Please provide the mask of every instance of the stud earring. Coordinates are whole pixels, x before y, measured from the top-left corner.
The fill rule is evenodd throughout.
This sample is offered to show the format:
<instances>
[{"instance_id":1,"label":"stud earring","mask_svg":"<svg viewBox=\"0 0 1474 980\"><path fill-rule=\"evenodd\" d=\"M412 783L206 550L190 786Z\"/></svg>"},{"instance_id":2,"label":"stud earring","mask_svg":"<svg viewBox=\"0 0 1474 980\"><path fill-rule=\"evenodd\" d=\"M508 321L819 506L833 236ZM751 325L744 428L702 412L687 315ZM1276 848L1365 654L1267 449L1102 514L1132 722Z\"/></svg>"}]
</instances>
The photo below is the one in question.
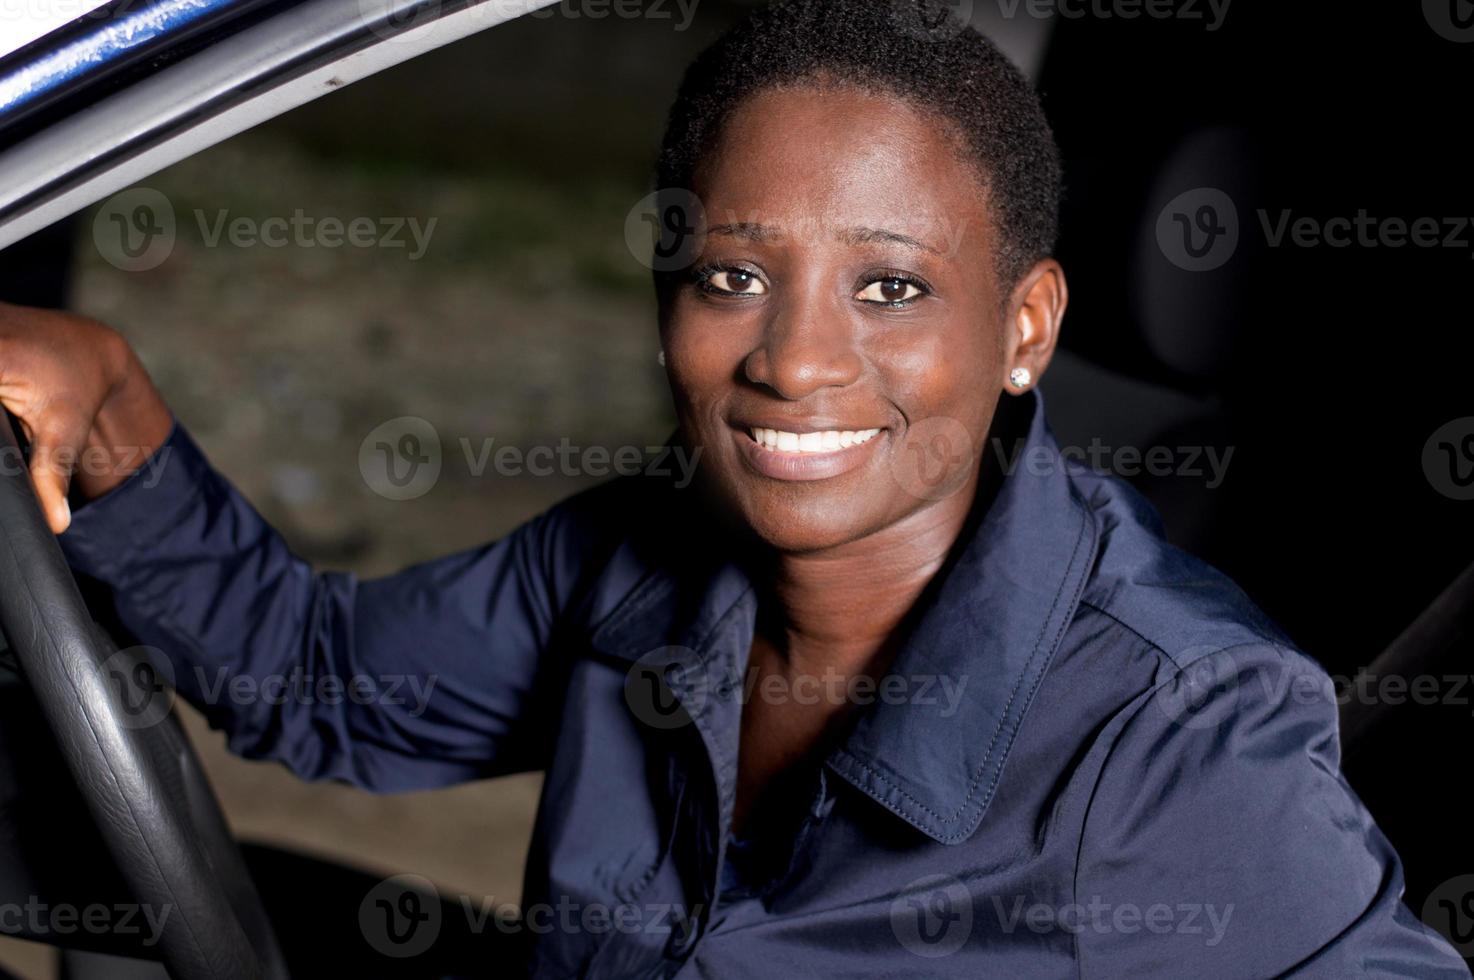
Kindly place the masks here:
<instances>
[{"instance_id":1,"label":"stud earring","mask_svg":"<svg viewBox=\"0 0 1474 980\"><path fill-rule=\"evenodd\" d=\"M656 361L662 367L666 366L666 357L664 349L662 348L658 350Z\"/></svg>"},{"instance_id":2,"label":"stud earring","mask_svg":"<svg viewBox=\"0 0 1474 980\"><path fill-rule=\"evenodd\" d=\"M1022 388L1028 387L1031 382L1032 378L1030 371L1026 368L1022 367L1015 367L1010 373L1009 377L1010 381L1015 387Z\"/></svg>"}]
</instances>

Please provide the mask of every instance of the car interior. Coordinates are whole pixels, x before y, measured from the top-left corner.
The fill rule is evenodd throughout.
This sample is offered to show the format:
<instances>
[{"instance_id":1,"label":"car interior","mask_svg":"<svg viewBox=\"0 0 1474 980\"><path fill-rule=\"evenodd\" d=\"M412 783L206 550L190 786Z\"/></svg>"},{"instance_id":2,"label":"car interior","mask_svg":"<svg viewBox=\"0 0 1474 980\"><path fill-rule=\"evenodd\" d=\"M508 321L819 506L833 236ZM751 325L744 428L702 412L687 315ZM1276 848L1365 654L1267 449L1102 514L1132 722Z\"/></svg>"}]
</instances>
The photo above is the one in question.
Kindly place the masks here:
<instances>
[{"instance_id":1,"label":"car interior","mask_svg":"<svg viewBox=\"0 0 1474 980\"><path fill-rule=\"evenodd\" d=\"M1442 38L1416 9L1363 11L1327 3L1234 5L1213 30L1197 20L1091 16L1083 3L1047 19L1006 15L1007 4L975 3L972 16L1035 80L1065 158L1066 192L1058 256L1068 275L1070 302L1062 344L1042 388L1056 437L1134 484L1160 512L1168 539L1222 569L1338 681L1344 774L1404 860L1409 908L1445 935L1467 943L1471 918L1446 903L1448 882L1474 872L1474 841L1464 823L1461 744L1473 744L1474 661L1474 509L1427 470L1444 465L1455 486L1474 480L1474 451L1440 450L1433 436L1450 421L1474 415L1474 342L1469 305L1474 209L1459 112L1474 46ZM195 935L145 949L128 936L3 931L62 949L60 977L161 976L197 977L312 976L327 968L383 976L438 976L469 955L493 955L498 937L449 934L431 957L389 962L361 942L358 902L377 874L271 845L237 841L188 738L175 722L139 731L113 716L89 666L126 646L95 583L74 582L32 501L23 473L0 481L0 623L8 639L0 700L0 901L109 902L147 890L185 906ZM88 218L63 220L0 252L0 300L65 308ZM1185 189L1217 188L1236 204L1237 249L1216 269L1183 268L1158 245L1163 214ZM17 144L55 120L177 59L210 57L210 19L86 88L45 97L0 124L0 146ZM1278 232L1297 220L1361 213L1412 220L1431 215L1446 231L1437 247L1298 245ZM486 58L575 44L602 27L554 18L510 23L469 40ZM672 86L682 60L668 27L621 33L618 59L654 59ZM1356 677L1439 678L1437 701L1356 695ZM561 118L573 172L600 166L601 122ZM680 50L715 32L747 5L708 0ZM1132 447L1169 446L1168 466L1146 467ZM268 18L280 4L250 3L232 15ZM95 819L99 797L128 805L108 821ZM117 671L126 683L149 683L131 662ZM34 57L55 35L20 50ZM413 99L444 98L427 84ZM558 84L531 72L526 86ZM516 87L502 96L515 115ZM199 358L228 356L202 345Z\"/></svg>"}]
</instances>

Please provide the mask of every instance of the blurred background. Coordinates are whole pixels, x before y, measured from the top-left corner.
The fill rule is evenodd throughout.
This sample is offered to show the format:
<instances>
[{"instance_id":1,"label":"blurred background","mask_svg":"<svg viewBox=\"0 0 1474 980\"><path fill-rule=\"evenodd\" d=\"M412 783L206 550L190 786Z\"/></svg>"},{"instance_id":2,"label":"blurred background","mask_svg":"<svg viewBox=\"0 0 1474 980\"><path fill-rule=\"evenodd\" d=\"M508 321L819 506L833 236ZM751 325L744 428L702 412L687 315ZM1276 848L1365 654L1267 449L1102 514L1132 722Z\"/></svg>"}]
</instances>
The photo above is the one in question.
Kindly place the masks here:
<instances>
[{"instance_id":1,"label":"blurred background","mask_svg":"<svg viewBox=\"0 0 1474 980\"><path fill-rule=\"evenodd\" d=\"M1474 560L1474 447L1470 290L1474 228L1463 119L1474 49L1436 3L1355 12L1338 3L1169 3L1170 17L1128 16L1129 3L1024 4L961 4L1039 84L1066 160L1067 196L1059 254L1072 286L1064 350L1042 385L1057 435L1147 491L1175 541L1220 565L1334 675L1350 676L1395 643ZM688 59L751 4L701 0L688 24L673 4L646 4L644 16L577 17L578 4L476 35L326 96L148 178L178 215L177 244L156 269L121 271L95 245L92 210L0 254L0 299L70 306L127 334L179 417L213 459L303 555L321 567L378 575L499 536L597 477L474 474L460 445L657 446L673 423L657 351L649 273L625 245L625 218L645 193L666 107ZM187 708L189 727L238 835L340 859L376 874L420 873L448 890L515 902L539 783L534 775L394 798L299 782L278 767L236 760ZM1407 861L1412 908L1457 874L1474 871L1457 793L1470 708L1395 727L1346 769ZM431 231L424 249L211 245L200 222L297 214L414 219ZM359 446L374 427L403 415L429 420L446 446L442 477L426 495L402 502L378 496L359 473ZM1429 671L1470 673L1470 636L1444 624L1426 657ZM1437 220L1437 245L1393 244L1391 221ZM6 942L0 953L26 976L50 976L40 948ZM1341 247L1326 236L1334 218L1372 220L1373 238ZM1139 455L1155 446L1170 449L1170 467L1147 472Z\"/></svg>"}]
</instances>

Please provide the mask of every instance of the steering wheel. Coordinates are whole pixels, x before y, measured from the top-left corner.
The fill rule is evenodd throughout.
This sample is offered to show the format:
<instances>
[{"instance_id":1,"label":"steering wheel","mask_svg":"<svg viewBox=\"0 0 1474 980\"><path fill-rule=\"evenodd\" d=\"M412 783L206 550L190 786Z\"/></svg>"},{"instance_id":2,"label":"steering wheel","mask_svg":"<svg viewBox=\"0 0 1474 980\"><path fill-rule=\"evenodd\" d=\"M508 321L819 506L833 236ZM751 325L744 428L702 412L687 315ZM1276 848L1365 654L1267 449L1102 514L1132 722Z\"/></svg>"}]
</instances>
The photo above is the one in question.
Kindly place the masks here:
<instances>
[{"instance_id":1,"label":"steering wheel","mask_svg":"<svg viewBox=\"0 0 1474 980\"><path fill-rule=\"evenodd\" d=\"M289 975L270 921L199 761L144 658L118 648L92 619L37 500L7 411L0 423L0 625L108 848L137 901L165 918L158 943L159 955L175 980L283 980ZM140 715L140 702L151 709Z\"/></svg>"}]
</instances>

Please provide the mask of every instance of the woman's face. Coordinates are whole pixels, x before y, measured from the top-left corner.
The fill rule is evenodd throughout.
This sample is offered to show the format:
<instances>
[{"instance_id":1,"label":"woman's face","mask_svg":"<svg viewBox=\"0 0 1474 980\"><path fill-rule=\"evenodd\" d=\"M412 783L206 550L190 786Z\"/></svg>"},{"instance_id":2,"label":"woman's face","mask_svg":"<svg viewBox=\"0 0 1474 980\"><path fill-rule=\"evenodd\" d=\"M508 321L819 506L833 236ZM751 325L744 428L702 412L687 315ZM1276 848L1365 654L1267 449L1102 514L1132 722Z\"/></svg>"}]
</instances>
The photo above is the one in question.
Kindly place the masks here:
<instances>
[{"instance_id":1,"label":"woman's face","mask_svg":"<svg viewBox=\"0 0 1474 980\"><path fill-rule=\"evenodd\" d=\"M941 123L898 99L844 88L805 88L757 93L733 112L720 141L698 172L695 190L704 205L705 234L693 273L667 296L662 313L662 339L683 437L701 450L702 478L757 536L783 551L811 551L854 541L935 508L966 509L974 492L979 458L996 404L1012 367L1025 366L1037 380L1047 362L1063 300L1063 282L1053 262L1042 263L1006 298L994 274L994 234L981 181Z\"/></svg>"}]
</instances>

